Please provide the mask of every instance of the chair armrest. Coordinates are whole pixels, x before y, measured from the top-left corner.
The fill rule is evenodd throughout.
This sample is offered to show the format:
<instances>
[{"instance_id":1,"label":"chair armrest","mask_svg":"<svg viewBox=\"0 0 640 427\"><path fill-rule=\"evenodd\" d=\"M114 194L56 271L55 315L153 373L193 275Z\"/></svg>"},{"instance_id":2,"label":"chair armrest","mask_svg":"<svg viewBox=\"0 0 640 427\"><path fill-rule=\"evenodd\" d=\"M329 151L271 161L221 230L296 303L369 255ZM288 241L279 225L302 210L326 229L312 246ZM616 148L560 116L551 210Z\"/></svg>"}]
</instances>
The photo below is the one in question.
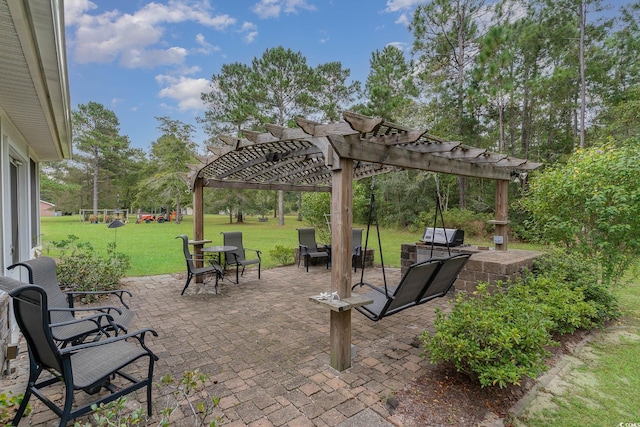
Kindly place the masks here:
<instances>
[{"instance_id":1,"label":"chair armrest","mask_svg":"<svg viewBox=\"0 0 640 427\"><path fill-rule=\"evenodd\" d=\"M145 328L136 331L104 339L103 340L90 342L63 348L59 350L62 355L71 354L84 349L95 347L131 338L134 338L138 340L143 348L157 361L159 358L145 345L144 341L146 333L150 333L157 338L158 334L154 329L149 328Z\"/></svg>"},{"instance_id":2,"label":"chair armrest","mask_svg":"<svg viewBox=\"0 0 640 427\"><path fill-rule=\"evenodd\" d=\"M309 247L307 245L299 244L299 249L301 252L304 251L304 253L308 253L309 251Z\"/></svg>"},{"instance_id":3,"label":"chair armrest","mask_svg":"<svg viewBox=\"0 0 640 427\"><path fill-rule=\"evenodd\" d=\"M110 336L109 331L105 330L106 326L110 326L115 335L117 336L120 330L125 330L117 324L116 324L112 316L108 314L103 313L93 315L68 321L55 323L49 325L50 328L58 327L76 324L87 321L88 322L92 322L96 325L96 329L108 337ZM62 339L58 338L54 335L52 330L52 337L59 341L69 341ZM107 324L105 325L101 319L105 319Z\"/></svg>"},{"instance_id":4,"label":"chair armrest","mask_svg":"<svg viewBox=\"0 0 640 427\"><path fill-rule=\"evenodd\" d=\"M244 247L245 251L247 250L256 252L257 257L260 259L261 259L261 253L262 251L257 249L245 248Z\"/></svg>"},{"instance_id":5,"label":"chair armrest","mask_svg":"<svg viewBox=\"0 0 640 427\"><path fill-rule=\"evenodd\" d=\"M112 290L110 291L70 291L63 293L66 295L69 302L69 306L73 308L73 297L80 295L116 295L119 299L121 303L125 308L129 309L129 306L125 302L122 295L126 294L130 297L132 297L131 291L125 290Z\"/></svg>"},{"instance_id":6,"label":"chair armrest","mask_svg":"<svg viewBox=\"0 0 640 427\"><path fill-rule=\"evenodd\" d=\"M75 308L76 307L62 308L49 308L48 311L58 311L81 312L88 312L92 311L107 314L112 310L116 312L121 315L122 313L122 309L114 306L99 306L97 307Z\"/></svg>"}]
</instances>

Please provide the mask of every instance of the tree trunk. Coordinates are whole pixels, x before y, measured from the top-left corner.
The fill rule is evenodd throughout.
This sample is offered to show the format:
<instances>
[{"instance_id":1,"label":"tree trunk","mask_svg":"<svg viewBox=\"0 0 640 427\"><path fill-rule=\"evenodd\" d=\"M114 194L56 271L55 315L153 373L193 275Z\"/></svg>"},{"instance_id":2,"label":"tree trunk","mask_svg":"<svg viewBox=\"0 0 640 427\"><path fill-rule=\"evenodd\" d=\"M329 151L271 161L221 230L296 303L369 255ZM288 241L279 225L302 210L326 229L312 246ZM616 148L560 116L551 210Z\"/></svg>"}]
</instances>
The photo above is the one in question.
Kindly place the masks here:
<instances>
[{"instance_id":1,"label":"tree trunk","mask_svg":"<svg viewBox=\"0 0 640 427\"><path fill-rule=\"evenodd\" d=\"M284 191L279 189L278 194L278 209L279 213L278 220L279 225L282 226L285 224L284 219Z\"/></svg>"},{"instance_id":2,"label":"tree trunk","mask_svg":"<svg viewBox=\"0 0 640 427\"><path fill-rule=\"evenodd\" d=\"M98 212L98 191L99 187L98 184L99 170L98 161L96 155L93 162L93 213L97 218Z\"/></svg>"}]
</instances>

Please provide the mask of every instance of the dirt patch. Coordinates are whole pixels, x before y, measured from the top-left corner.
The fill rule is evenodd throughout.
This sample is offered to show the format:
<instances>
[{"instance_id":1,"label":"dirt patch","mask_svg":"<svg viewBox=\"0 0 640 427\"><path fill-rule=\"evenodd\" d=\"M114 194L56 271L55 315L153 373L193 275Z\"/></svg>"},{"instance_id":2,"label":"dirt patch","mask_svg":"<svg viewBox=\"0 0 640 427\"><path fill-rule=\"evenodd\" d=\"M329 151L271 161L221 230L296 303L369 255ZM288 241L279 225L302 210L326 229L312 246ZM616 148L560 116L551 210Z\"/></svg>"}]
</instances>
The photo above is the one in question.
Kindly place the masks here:
<instances>
[{"instance_id":1,"label":"dirt patch","mask_svg":"<svg viewBox=\"0 0 640 427\"><path fill-rule=\"evenodd\" d=\"M408 426L441 425L471 426L476 427L488 419L503 418L507 417L509 411L535 384L534 380L525 378L520 385L511 386L501 389L497 387L481 387L479 383L466 375L458 373L450 367L439 365L430 368L428 373L418 378L397 393L394 397L395 415ZM547 363L548 368L554 367L564 354L570 354L579 342L586 338L587 332L580 331L574 334L557 337L559 345L548 349L552 354Z\"/></svg>"}]
</instances>

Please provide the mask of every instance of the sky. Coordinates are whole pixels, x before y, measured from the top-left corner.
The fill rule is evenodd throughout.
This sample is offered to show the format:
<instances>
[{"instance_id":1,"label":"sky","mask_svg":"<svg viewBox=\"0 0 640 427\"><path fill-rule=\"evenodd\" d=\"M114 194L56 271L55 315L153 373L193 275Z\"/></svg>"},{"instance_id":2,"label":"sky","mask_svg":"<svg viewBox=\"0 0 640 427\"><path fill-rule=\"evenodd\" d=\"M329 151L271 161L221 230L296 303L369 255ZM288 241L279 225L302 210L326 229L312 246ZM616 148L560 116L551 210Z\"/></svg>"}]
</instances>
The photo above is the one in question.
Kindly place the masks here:
<instances>
[{"instance_id":1,"label":"sky","mask_svg":"<svg viewBox=\"0 0 640 427\"><path fill-rule=\"evenodd\" d=\"M414 8L424 0L161 0L152 1L132 0L65 0L66 45L72 108L77 109L78 105L96 102L115 112L120 122L121 134L128 135L132 146L148 152L152 142L160 136L155 117L166 116L195 126L197 130L194 139L202 149L206 138L195 119L203 115L205 109L199 94L208 91L212 75L219 74L222 65L237 62L250 65L253 58L262 56L266 49L280 46L302 53L311 67L338 60L351 71L351 80L366 82L371 54L391 43L403 49L409 59L412 39L407 26Z\"/></svg>"}]
</instances>

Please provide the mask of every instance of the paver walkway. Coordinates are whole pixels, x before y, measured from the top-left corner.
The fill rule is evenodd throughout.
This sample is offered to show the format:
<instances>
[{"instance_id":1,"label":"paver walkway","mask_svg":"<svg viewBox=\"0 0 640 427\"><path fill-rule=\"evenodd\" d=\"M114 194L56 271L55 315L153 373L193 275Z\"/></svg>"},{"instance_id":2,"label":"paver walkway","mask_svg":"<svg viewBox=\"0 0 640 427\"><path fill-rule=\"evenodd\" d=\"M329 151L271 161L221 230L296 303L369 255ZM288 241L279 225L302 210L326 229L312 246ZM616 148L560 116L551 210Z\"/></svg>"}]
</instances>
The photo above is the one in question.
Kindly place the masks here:
<instances>
[{"instance_id":1,"label":"paver walkway","mask_svg":"<svg viewBox=\"0 0 640 427\"><path fill-rule=\"evenodd\" d=\"M213 381L208 391L222 399L216 411L225 426L369 426L402 425L402 421L390 413L385 400L422 373L429 363L420 357L421 349L416 344L416 338L424 329L432 326L436 306L446 308L446 297L409 310L374 323L354 310L352 317L352 342L357 348L351 369L339 373L330 367L329 309L307 300L309 296L331 291L330 271L321 266L311 267L307 274L303 267L290 266L263 271L259 281L256 269L248 269L238 285L229 281L236 274L229 274L222 284L218 294L213 293L213 286L192 283L184 296L179 296L185 280L183 275L164 275L124 279L124 287L132 292L131 307L138 315L130 329L152 326L160 337L149 337L148 344L160 358L156 366L155 380L168 373L179 379L185 371L197 369L210 375ZM55 415L33 398L34 413L19 425L55 425ZM382 285L381 269L367 269L365 276L366 281ZM172 417L172 425L193 425L193 419L178 412ZM388 284L397 284L400 279L400 269L387 269ZM154 389L154 410L162 410L161 386ZM361 278L359 270L353 277L354 284ZM140 402L144 404L144 393L139 393Z\"/></svg>"}]
</instances>

